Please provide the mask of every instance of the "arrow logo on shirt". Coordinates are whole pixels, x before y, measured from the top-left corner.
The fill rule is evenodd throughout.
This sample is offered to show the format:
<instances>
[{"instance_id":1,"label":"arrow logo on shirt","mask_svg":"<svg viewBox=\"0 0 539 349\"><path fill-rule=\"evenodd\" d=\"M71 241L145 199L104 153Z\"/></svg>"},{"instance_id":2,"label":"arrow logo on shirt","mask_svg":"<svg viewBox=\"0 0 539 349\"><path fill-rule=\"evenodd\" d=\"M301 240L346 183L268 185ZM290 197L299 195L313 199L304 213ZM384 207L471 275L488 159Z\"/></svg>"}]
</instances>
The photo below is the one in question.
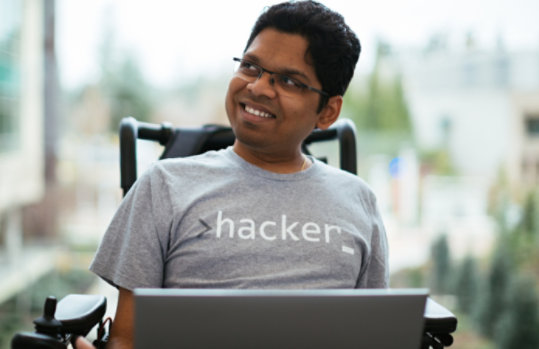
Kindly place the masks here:
<instances>
[{"instance_id":1,"label":"arrow logo on shirt","mask_svg":"<svg viewBox=\"0 0 539 349\"><path fill-rule=\"evenodd\" d=\"M203 225L205 229L196 236L198 238L203 237L201 236L207 232L212 230L212 227L202 219L200 218L199 217L199 222Z\"/></svg>"}]
</instances>

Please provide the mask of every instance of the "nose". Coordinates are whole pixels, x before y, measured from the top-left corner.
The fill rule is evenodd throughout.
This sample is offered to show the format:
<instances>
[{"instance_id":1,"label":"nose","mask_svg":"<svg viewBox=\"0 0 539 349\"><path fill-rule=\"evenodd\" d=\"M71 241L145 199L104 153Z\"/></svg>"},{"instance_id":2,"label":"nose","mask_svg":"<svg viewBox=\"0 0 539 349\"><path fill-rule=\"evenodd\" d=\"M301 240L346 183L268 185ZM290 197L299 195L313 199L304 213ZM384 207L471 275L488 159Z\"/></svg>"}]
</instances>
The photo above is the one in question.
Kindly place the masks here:
<instances>
[{"instance_id":1,"label":"nose","mask_svg":"<svg viewBox=\"0 0 539 349\"><path fill-rule=\"evenodd\" d=\"M272 74L266 71L261 71L257 79L247 84L247 88L253 95L262 96L266 96L269 98L275 98L277 94L274 87L275 80Z\"/></svg>"}]
</instances>

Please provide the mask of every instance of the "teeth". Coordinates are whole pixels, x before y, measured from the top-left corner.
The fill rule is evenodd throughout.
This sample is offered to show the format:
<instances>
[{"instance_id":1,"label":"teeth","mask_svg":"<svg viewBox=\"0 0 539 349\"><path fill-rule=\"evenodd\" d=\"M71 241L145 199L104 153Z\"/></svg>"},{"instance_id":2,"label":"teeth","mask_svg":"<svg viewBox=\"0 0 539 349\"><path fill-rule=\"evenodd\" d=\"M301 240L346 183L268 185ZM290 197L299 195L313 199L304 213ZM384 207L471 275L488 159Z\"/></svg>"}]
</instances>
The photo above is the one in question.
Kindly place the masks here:
<instances>
[{"instance_id":1,"label":"teeth","mask_svg":"<svg viewBox=\"0 0 539 349\"><path fill-rule=\"evenodd\" d=\"M247 106L245 106L245 109L247 112L257 116L267 118L271 118L272 116L271 114L257 110L251 107Z\"/></svg>"}]
</instances>

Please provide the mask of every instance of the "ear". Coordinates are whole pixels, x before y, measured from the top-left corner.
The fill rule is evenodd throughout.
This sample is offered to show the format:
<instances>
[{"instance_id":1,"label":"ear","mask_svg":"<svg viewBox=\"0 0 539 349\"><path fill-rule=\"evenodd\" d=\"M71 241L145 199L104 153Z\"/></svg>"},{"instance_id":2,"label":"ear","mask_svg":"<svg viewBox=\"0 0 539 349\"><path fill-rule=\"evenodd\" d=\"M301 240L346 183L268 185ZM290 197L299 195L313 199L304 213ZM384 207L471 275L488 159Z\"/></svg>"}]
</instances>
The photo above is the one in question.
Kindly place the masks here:
<instances>
[{"instance_id":1,"label":"ear","mask_svg":"<svg viewBox=\"0 0 539 349\"><path fill-rule=\"evenodd\" d=\"M318 128L324 130L330 127L337 119L340 114L343 102L343 96L333 96L329 98L328 102L319 114L318 120L316 126Z\"/></svg>"}]
</instances>

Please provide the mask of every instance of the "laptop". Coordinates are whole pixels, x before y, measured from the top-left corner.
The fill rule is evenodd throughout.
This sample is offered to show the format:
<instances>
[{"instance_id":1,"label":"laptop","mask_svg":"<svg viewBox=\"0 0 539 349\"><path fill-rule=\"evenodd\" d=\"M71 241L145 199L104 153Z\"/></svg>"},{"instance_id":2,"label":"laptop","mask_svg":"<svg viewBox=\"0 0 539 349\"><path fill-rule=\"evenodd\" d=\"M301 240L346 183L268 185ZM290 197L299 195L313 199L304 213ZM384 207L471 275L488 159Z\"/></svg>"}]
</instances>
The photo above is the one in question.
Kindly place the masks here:
<instances>
[{"instance_id":1,"label":"laptop","mask_svg":"<svg viewBox=\"0 0 539 349\"><path fill-rule=\"evenodd\" d=\"M398 289L318 290L229 290L207 289L136 289L134 293L135 307L135 349L158 348L201 348L268 349L301 348L318 349L339 348L416 349L420 347L423 329L425 305L428 291L421 289Z\"/></svg>"}]
</instances>

